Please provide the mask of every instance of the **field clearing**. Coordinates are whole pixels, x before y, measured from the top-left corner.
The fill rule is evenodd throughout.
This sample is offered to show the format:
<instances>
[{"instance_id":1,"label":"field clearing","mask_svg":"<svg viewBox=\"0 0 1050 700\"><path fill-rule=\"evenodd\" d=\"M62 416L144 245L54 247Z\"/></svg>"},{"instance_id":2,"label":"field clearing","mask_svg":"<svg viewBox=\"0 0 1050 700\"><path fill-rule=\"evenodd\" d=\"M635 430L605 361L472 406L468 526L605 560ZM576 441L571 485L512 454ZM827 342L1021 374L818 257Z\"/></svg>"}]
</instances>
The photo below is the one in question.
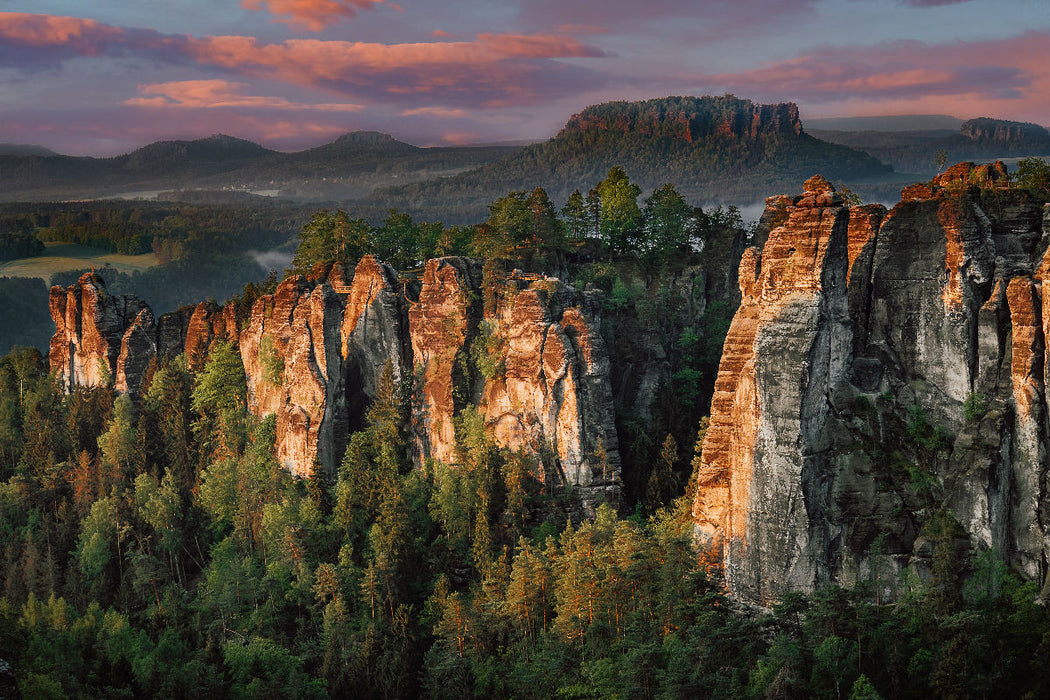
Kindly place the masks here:
<instances>
[{"instance_id":1,"label":"field clearing","mask_svg":"<svg viewBox=\"0 0 1050 700\"><path fill-rule=\"evenodd\" d=\"M19 277L37 277L43 279L46 284L51 284L52 277L58 273L92 267L97 270L107 266L126 273L141 271L160 264L154 252L132 256L113 253L85 245L57 242L47 242L44 256L15 260L0 265L0 276Z\"/></svg>"}]
</instances>

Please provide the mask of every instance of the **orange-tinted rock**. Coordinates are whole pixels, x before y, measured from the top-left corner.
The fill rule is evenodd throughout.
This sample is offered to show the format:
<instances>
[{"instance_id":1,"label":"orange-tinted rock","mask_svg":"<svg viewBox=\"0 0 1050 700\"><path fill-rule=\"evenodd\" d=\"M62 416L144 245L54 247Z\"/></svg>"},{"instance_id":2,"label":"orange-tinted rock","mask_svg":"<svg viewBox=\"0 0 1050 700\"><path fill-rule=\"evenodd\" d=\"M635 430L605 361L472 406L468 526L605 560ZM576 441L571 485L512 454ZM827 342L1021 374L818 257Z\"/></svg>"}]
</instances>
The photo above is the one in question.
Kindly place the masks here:
<instances>
[{"instance_id":1,"label":"orange-tinted rock","mask_svg":"<svg viewBox=\"0 0 1050 700\"><path fill-rule=\"evenodd\" d=\"M847 236L848 240L848 263L847 282L852 283L855 265L866 247L873 246L882 222L887 212L886 208L879 204L869 204L861 206L851 207L849 211L849 219ZM862 269L857 272L863 277L871 273L869 269Z\"/></svg>"},{"instance_id":2,"label":"orange-tinted rock","mask_svg":"<svg viewBox=\"0 0 1050 700\"><path fill-rule=\"evenodd\" d=\"M901 192L901 201L910 201L931 199L935 196L933 188L924 183L914 183L903 188Z\"/></svg>"},{"instance_id":3,"label":"orange-tinted rock","mask_svg":"<svg viewBox=\"0 0 1050 700\"><path fill-rule=\"evenodd\" d=\"M797 407L810 404L844 373L851 343L846 300L848 208L839 205L821 206L816 201L832 202L834 189L822 177L807 181L807 194L788 210L787 222L772 231L761 253L750 249L743 258L739 275L743 299L727 335L711 408L711 419L701 455L694 512L699 534L723 552L727 578L734 590L758 599L774 597L791 587L811 588L819 577L815 563L821 542L809 536L809 525L802 502L803 455L814 451L822 425L820 415L808 416Z\"/></svg>"},{"instance_id":4,"label":"orange-tinted rock","mask_svg":"<svg viewBox=\"0 0 1050 700\"><path fill-rule=\"evenodd\" d=\"M238 337L235 309L232 305L221 307L213 303L199 303L194 309L188 320L185 333L184 351L189 359L191 368L198 368L199 364L205 359L212 344L216 341L236 342Z\"/></svg>"},{"instance_id":5,"label":"orange-tinted rock","mask_svg":"<svg viewBox=\"0 0 1050 700\"><path fill-rule=\"evenodd\" d=\"M608 382L608 361L603 341L593 330L595 324L585 300L573 289L554 280L541 280L514 294L501 294L494 315L485 318L490 333L500 338L503 349L497 352L504 369L485 379L480 408L499 445L533 454L552 453L557 459L558 474L547 478L563 479L583 489L584 495L618 489L619 457L616 443L611 391ZM604 462L598 457L604 451Z\"/></svg>"},{"instance_id":6,"label":"orange-tinted rock","mask_svg":"<svg viewBox=\"0 0 1050 700\"><path fill-rule=\"evenodd\" d=\"M313 286L302 276L292 276L283 281L272 295L263 296L254 303L250 320L240 335L240 348L248 385L249 411L260 416L277 414L276 455L284 466L298 476L310 476L316 462L326 472L333 473L342 455L347 433L344 392L344 379L339 336L343 307L335 291L327 284Z\"/></svg>"},{"instance_id":7,"label":"orange-tinted rock","mask_svg":"<svg viewBox=\"0 0 1050 700\"><path fill-rule=\"evenodd\" d=\"M597 326L601 303L592 293L581 293L555 280L540 280L517 292L518 282L495 282L500 300L488 318L482 318L481 263L463 258L444 258L428 262L417 302L393 269L369 255L360 261L349 281L342 265L319 266L312 278L291 276L256 301L242 331L238 334L234 307L203 303L165 315L154 325L152 312L136 299L108 297L99 279L89 276L67 290L53 288L50 303L58 329L52 343L52 361L68 387L97 384L115 374L117 390L138 393L147 365L158 354L169 358L184 351L197 368L218 339L237 343L247 378L248 410L256 416L276 415L276 455L283 465L298 476L308 476L316 466L332 474L341 458L350 431L363 427L365 413L388 362L396 378L407 379L416 365L414 431L419 447L417 457L456 462L454 417L468 405L476 406L500 446L551 456L536 472L556 483L576 483L585 503L618 492L620 466L609 377L609 359ZM483 327L505 339L498 375L484 376L470 350Z\"/></svg>"},{"instance_id":8,"label":"orange-tinted rock","mask_svg":"<svg viewBox=\"0 0 1050 700\"><path fill-rule=\"evenodd\" d=\"M614 496L618 489L620 464L615 430L608 357L601 337L596 331L596 302L556 280L541 279L517 291L518 282L497 282L495 309L483 315L480 264L460 258L444 258L427 262L418 302L408 310L414 363L422 376L417 382L415 422L420 455L452 463L456 460L454 417L464 406L474 401L498 445L536 455L551 454L555 461L544 466L555 469L543 475L551 481L575 483L587 504L601 495ZM488 353L489 377L481 374L478 353ZM485 350L479 344L479 334L490 338Z\"/></svg>"},{"instance_id":9,"label":"orange-tinted rock","mask_svg":"<svg viewBox=\"0 0 1050 700\"><path fill-rule=\"evenodd\" d=\"M1010 374L1015 410L1015 429L1011 455L1014 468L1014 484L1013 509L1015 514L1012 534L1021 559L1018 563L1030 576L1037 576L1041 570L1043 547L1043 531L1033 526L1041 520L1043 485L1046 474L1047 436L1044 376L1045 346L1040 309L1041 303L1033 283L1029 278L1015 278L1008 283L1007 294L1010 315L1012 356Z\"/></svg>"},{"instance_id":10,"label":"orange-tinted rock","mask_svg":"<svg viewBox=\"0 0 1050 700\"><path fill-rule=\"evenodd\" d=\"M141 310L123 336L116 366L115 379L115 390L138 395L142 388L142 383L150 363L157 354L156 341L156 326L152 312L148 307Z\"/></svg>"},{"instance_id":11,"label":"orange-tinted rock","mask_svg":"<svg viewBox=\"0 0 1050 700\"><path fill-rule=\"evenodd\" d=\"M407 301L395 270L371 256L364 256L355 269L352 282L349 286L340 334L342 339L341 353L347 365L351 391L357 389L358 401L364 402L375 396L378 381L386 364L390 363L396 379L403 379L411 374L411 364L406 311Z\"/></svg>"},{"instance_id":12,"label":"orange-tinted rock","mask_svg":"<svg viewBox=\"0 0 1050 700\"><path fill-rule=\"evenodd\" d=\"M51 288L49 302L52 318L56 326L56 332L51 341L49 356L50 365L67 391L79 386L99 386L111 381L116 373L117 363L125 333L146 306L142 301L132 296L109 294L102 279L94 273L86 273L75 284L63 289L57 286Z\"/></svg>"},{"instance_id":13,"label":"orange-tinted rock","mask_svg":"<svg viewBox=\"0 0 1050 700\"><path fill-rule=\"evenodd\" d=\"M762 252L748 250L739 267L743 299L726 340L699 469L694 515L699 535L720 547L730 588L742 596L765 603L792 589L810 590L833 581L846 586L880 577L880 595L895 596L899 572L907 565L924 577L931 570L930 549L919 534L933 509L948 507L974 549L991 548L1020 572L1040 577L1050 556L1045 522L1049 522L1046 334L1050 331L1050 256L1042 254L1050 227L1050 208L1041 211L1026 194L1002 186L1004 167L960 164L927 185L912 189L889 213L877 207L851 207L843 232L840 213L818 203L830 186L819 180L808 183L804 194L771 213L782 225L771 232ZM910 479L901 480L901 464L913 465Z\"/></svg>"},{"instance_id":14,"label":"orange-tinted rock","mask_svg":"<svg viewBox=\"0 0 1050 700\"><path fill-rule=\"evenodd\" d=\"M448 463L455 461L455 433L453 417L465 403L465 393L468 389L465 372L468 337L475 333L481 310L480 306L481 266L476 260L448 257L430 260L426 263L418 303L412 304L408 314L413 362L423 373L421 395L417 396L418 409L415 416L420 453L424 459L432 457Z\"/></svg>"}]
</instances>

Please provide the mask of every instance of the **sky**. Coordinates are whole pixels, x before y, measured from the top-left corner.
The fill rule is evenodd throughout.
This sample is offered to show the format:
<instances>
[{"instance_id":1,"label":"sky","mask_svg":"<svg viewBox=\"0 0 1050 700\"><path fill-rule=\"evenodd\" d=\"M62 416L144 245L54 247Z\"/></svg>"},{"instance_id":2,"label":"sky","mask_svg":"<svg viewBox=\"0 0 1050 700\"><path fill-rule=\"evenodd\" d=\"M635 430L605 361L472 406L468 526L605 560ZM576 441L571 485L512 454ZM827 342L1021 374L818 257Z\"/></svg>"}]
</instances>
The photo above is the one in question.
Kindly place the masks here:
<instances>
[{"instance_id":1,"label":"sky","mask_svg":"<svg viewBox=\"0 0 1050 700\"><path fill-rule=\"evenodd\" d=\"M353 130L378 130L417 145L435 145L535 141L552 137L571 115L594 103L680 95L731 94L761 103L795 101L804 118L908 114L946 114L962 118L988 116L1050 125L1050 0L378 0L0 0L0 142L39 144L70 155L115 155L157 140L229 134L287 152L323 144Z\"/></svg>"}]
</instances>

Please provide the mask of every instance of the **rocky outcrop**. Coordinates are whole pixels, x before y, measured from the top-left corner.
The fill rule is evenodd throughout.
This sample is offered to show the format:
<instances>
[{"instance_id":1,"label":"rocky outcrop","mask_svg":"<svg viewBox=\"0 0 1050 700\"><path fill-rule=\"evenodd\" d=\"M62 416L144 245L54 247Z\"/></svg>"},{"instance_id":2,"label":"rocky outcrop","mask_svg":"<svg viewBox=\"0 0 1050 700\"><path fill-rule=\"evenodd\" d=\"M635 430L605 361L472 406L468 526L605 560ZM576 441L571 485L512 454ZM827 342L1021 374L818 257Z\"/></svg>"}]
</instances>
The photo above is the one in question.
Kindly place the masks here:
<instances>
[{"instance_id":1,"label":"rocky outcrop","mask_svg":"<svg viewBox=\"0 0 1050 700\"><path fill-rule=\"evenodd\" d=\"M975 549L991 548L1031 577L1046 576L1048 562L1046 469L1048 433L1045 388L1047 315L1042 277L1048 238L1044 209L1024 193L1002 186L1003 166L958 165L927 185L906 188L901 202L888 213L879 206L847 207L822 177L809 180L802 196L770 199L766 219L774 225L762 250L749 249L740 266L741 304L726 341L700 464L694 514L698 535L721 552L729 586L739 595L760 602L775 600L788 590L810 590L833 581L847 586L866 578L892 596L901 568L911 565L921 576L930 571L931 532L926 529L935 513L951 512Z\"/></svg>"},{"instance_id":2,"label":"rocky outcrop","mask_svg":"<svg viewBox=\"0 0 1050 700\"><path fill-rule=\"evenodd\" d=\"M143 308L123 335L117 360L114 385L117 391L124 393L138 394L150 363L157 354L156 337L156 326L152 311L148 308Z\"/></svg>"},{"instance_id":3,"label":"rocky outcrop","mask_svg":"<svg viewBox=\"0 0 1050 700\"><path fill-rule=\"evenodd\" d=\"M476 334L481 308L480 290L482 281L481 266L477 261L452 257L429 260L425 266L419 298L408 311L413 363L422 370L421 389L417 398L416 423L421 427L417 432L419 451L423 458L433 458L448 462L455 461L455 434L453 417L465 405L470 383L468 353L468 343Z\"/></svg>"},{"instance_id":4,"label":"rocky outcrop","mask_svg":"<svg viewBox=\"0 0 1050 700\"><path fill-rule=\"evenodd\" d=\"M413 422L418 458L457 461L455 417L468 406L476 407L499 445L541 456L539 472L552 482L578 484L585 501L617 494L620 472L607 351L597 329L601 305L595 292L582 293L558 281L535 276L484 279L479 261L452 257L428 261L420 285L401 279L396 271L371 256L365 256L350 276L338 265L285 279L272 294L259 297L239 331L233 305L198 304L155 319L141 301L107 295L100 279L89 275L68 289L53 288L51 304L57 330L52 343L52 365L64 369L64 386L97 385L114 375L116 390L137 393L152 359L186 353L192 369L201 367L213 343L223 340L237 344L246 373L248 409L257 416L276 415L276 455L297 476L309 476L316 467L334 474L351 432L363 426L365 412L388 365L396 380L413 379Z\"/></svg>"},{"instance_id":5,"label":"rocky outcrop","mask_svg":"<svg viewBox=\"0 0 1050 700\"><path fill-rule=\"evenodd\" d=\"M544 468L555 469L554 482L575 484L592 496L617 488L619 461L607 354L601 336L594 331L597 305L556 279L537 280L520 290L509 288L498 298L495 311L484 319L487 340L474 354L475 362L483 361L479 353L487 353L490 370L485 379L480 406L497 442L509 448L551 456Z\"/></svg>"},{"instance_id":6,"label":"rocky outcrop","mask_svg":"<svg viewBox=\"0 0 1050 700\"><path fill-rule=\"evenodd\" d=\"M711 136L730 137L753 141L765 136L797 136L803 132L798 109L794 102L763 105L726 95L719 97L684 97L628 103L617 102L591 106L582 112L571 117L558 136L563 137L574 132L597 131L610 131L621 134L640 133L656 137L669 137L689 143Z\"/></svg>"},{"instance_id":7,"label":"rocky outcrop","mask_svg":"<svg viewBox=\"0 0 1050 700\"><path fill-rule=\"evenodd\" d=\"M547 481L580 485L585 501L618 489L619 464L607 351L597 329L598 303L555 279L540 278L484 282L479 263L461 258L442 258L427 262L418 301L412 304L408 314L413 360L418 372L415 417L419 456L453 462L457 459L454 418L466 405L476 405L499 446L545 456L543 467Z\"/></svg>"},{"instance_id":8,"label":"rocky outcrop","mask_svg":"<svg viewBox=\"0 0 1050 700\"><path fill-rule=\"evenodd\" d=\"M301 276L293 276L284 280L271 295L262 296L254 304L249 321L240 336L240 347L247 380L249 410L257 416L276 414L276 454L282 464L297 476L308 477L317 466L331 474L339 460L346 441L344 385L339 333L342 320L343 304L330 284L315 285Z\"/></svg>"},{"instance_id":9,"label":"rocky outcrop","mask_svg":"<svg viewBox=\"0 0 1050 700\"><path fill-rule=\"evenodd\" d=\"M56 286L51 288L49 304L56 331L50 343L49 363L62 385L69 391L78 386L101 386L113 380L126 335L133 325L152 324L152 315L140 319L139 314L147 308L143 301L131 296L109 294L102 279L94 273L86 273L75 284L65 288ZM142 377L133 375L125 375L121 381L127 389L136 388ZM137 342L138 334L130 333L129 340Z\"/></svg>"}]
</instances>

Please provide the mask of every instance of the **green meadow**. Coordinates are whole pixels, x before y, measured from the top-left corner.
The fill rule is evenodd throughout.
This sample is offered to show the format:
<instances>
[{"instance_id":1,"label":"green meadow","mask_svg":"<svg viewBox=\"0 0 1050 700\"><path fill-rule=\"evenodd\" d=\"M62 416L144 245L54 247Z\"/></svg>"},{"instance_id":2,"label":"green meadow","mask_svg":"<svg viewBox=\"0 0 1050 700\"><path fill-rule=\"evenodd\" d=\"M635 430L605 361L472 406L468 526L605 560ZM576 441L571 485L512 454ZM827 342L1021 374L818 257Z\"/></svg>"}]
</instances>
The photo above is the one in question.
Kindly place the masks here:
<instances>
[{"instance_id":1,"label":"green meadow","mask_svg":"<svg viewBox=\"0 0 1050 700\"><path fill-rule=\"evenodd\" d=\"M16 260L0 265L0 276L19 277L34 277L43 279L46 284L50 284L54 274L90 267L100 269L107 266L126 273L141 271L160 264L156 255L152 252L139 255L123 255L84 245L60 242L47 242L45 255Z\"/></svg>"}]
</instances>

